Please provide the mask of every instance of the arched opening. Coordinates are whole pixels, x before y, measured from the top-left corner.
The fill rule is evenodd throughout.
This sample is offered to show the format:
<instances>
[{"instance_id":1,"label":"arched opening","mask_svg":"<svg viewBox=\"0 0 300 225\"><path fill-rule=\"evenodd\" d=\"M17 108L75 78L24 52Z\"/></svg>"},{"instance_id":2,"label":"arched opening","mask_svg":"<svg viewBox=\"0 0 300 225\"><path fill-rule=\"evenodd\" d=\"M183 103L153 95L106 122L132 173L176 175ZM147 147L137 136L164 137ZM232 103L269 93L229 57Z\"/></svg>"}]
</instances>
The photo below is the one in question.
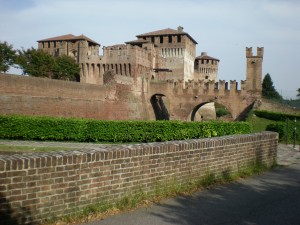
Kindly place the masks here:
<instances>
[{"instance_id":1,"label":"arched opening","mask_svg":"<svg viewBox=\"0 0 300 225\"><path fill-rule=\"evenodd\" d=\"M163 99L165 96L161 94L156 94L152 96L150 100L151 103L155 114L156 120L169 120L170 118L167 108Z\"/></svg>"},{"instance_id":2,"label":"arched opening","mask_svg":"<svg viewBox=\"0 0 300 225\"><path fill-rule=\"evenodd\" d=\"M204 105L209 104L209 102L205 102L203 103L202 103L198 105L192 110L191 117L191 121L200 121L207 120L207 112L206 114L204 109L203 111L203 108L205 109ZM201 109L200 111L201 107L203 107L202 109L202 111Z\"/></svg>"},{"instance_id":3,"label":"arched opening","mask_svg":"<svg viewBox=\"0 0 300 225\"><path fill-rule=\"evenodd\" d=\"M219 103L215 102L216 117L218 120L231 121L233 120L232 114L231 113L226 106L223 105Z\"/></svg>"},{"instance_id":4,"label":"arched opening","mask_svg":"<svg viewBox=\"0 0 300 225\"><path fill-rule=\"evenodd\" d=\"M191 114L191 121L200 121L219 120L223 120L230 121L232 120L232 116L230 112L224 105L214 102L204 102L194 107Z\"/></svg>"}]
</instances>

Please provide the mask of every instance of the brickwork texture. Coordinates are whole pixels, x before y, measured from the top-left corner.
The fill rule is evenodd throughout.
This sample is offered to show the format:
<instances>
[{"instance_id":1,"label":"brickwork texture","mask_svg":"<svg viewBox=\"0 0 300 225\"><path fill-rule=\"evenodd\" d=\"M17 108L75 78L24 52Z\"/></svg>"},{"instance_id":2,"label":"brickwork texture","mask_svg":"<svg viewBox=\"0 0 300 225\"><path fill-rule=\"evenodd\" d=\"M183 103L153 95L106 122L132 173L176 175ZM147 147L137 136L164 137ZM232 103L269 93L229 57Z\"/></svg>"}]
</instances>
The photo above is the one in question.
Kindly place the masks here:
<instances>
[{"instance_id":1,"label":"brickwork texture","mask_svg":"<svg viewBox=\"0 0 300 225\"><path fill-rule=\"evenodd\" d=\"M138 189L149 191L158 183L163 184L173 179L180 183L199 178L207 173L220 174L225 171L236 172L240 169L254 162L259 162L269 166L273 164L276 159L278 133L268 132L253 134L221 137L206 139L125 145L103 147L70 151L5 155L0 155L0 217L4 224L34 224L53 216L64 216L89 205L105 201L116 201Z\"/></svg>"}]
</instances>

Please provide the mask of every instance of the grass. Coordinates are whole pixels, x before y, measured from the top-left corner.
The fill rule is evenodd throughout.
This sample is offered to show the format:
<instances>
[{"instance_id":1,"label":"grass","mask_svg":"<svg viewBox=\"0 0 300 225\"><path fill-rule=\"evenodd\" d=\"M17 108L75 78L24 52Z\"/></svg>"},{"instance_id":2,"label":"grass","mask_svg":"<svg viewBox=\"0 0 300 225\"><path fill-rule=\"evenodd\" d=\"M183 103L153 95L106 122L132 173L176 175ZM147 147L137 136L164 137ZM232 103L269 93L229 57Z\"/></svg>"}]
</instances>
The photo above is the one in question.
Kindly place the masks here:
<instances>
[{"instance_id":1,"label":"grass","mask_svg":"<svg viewBox=\"0 0 300 225\"><path fill-rule=\"evenodd\" d=\"M138 188L134 193L129 193L116 202L113 203L109 202L101 202L87 207L70 215L59 218L53 218L43 223L45 225L58 225L75 224L102 219L120 212L135 209L142 206L147 206L153 203L157 203L167 198L178 196L187 196L191 195L197 191L210 188L214 186L221 185L236 181L251 176L262 173L269 170L277 164L272 165L271 168L257 163L254 164L239 170L236 172L232 172L228 170L223 171L219 176L208 172L197 179L188 179L188 181L183 183L178 183L175 179L168 182L157 182L149 192L144 192L142 188Z\"/></svg>"},{"instance_id":2,"label":"grass","mask_svg":"<svg viewBox=\"0 0 300 225\"><path fill-rule=\"evenodd\" d=\"M263 118L258 117L251 111L248 116L246 120L246 122L248 122L252 125L253 129L253 132L261 132L266 130L266 126L270 124L274 123L274 121Z\"/></svg>"},{"instance_id":3,"label":"grass","mask_svg":"<svg viewBox=\"0 0 300 225\"><path fill-rule=\"evenodd\" d=\"M23 153L27 153L42 152L57 151L72 150L76 150L76 148L60 147L47 147L41 146L43 147L29 146L24 146L8 145L0 144L0 153L4 154Z\"/></svg>"}]
</instances>

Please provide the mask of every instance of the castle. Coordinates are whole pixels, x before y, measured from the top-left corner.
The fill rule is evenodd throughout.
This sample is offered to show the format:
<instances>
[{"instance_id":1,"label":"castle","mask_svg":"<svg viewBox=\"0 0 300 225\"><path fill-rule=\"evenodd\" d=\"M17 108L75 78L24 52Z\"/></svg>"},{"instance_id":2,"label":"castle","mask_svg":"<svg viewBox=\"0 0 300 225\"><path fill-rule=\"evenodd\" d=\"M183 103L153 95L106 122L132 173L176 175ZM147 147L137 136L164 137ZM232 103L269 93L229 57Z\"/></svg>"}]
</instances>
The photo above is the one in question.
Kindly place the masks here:
<instances>
[{"instance_id":1,"label":"castle","mask_svg":"<svg viewBox=\"0 0 300 225\"><path fill-rule=\"evenodd\" d=\"M200 56L196 57L196 46L197 42L187 33L183 31L183 27L179 26L176 30L169 28L143 34L137 35L137 40L128 41L123 44L103 47L103 55L99 55L100 44L83 35L75 36L71 34L40 40L38 42L38 48L44 50L52 55L57 56L64 54L75 58L80 67L80 82L98 84L103 84L103 76L105 72L110 71L117 75L126 76L135 79L141 76L158 80L181 80L185 81L192 80L217 81L219 59L208 56L206 52L202 52Z\"/></svg>"},{"instance_id":2,"label":"castle","mask_svg":"<svg viewBox=\"0 0 300 225\"><path fill-rule=\"evenodd\" d=\"M246 80L239 82L218 80L218 69L219 59L213 58L202 52L200 56L196 57L196 42L188 33L184 32L182 26L177 29L166 29L137 35L137 40L129 41L124 44L103 47L103 55L99 55L100 44L83 35L75 36L70 34L38 41L38 48L57 56L64 54L75 58L80 67L80 82L74 82L24 76L0 75L0 114L42 115L64 117L91 118L103 120L176 120L193 121L214 119L210 115L216 116L215 106L223 106L230 114L229 120L238 120L253 106L256 101L261 99L262 87L262 76L263 48L257 48L257 55L253 54L252 47L246 49Z\"/></svg>"}]
</instances>

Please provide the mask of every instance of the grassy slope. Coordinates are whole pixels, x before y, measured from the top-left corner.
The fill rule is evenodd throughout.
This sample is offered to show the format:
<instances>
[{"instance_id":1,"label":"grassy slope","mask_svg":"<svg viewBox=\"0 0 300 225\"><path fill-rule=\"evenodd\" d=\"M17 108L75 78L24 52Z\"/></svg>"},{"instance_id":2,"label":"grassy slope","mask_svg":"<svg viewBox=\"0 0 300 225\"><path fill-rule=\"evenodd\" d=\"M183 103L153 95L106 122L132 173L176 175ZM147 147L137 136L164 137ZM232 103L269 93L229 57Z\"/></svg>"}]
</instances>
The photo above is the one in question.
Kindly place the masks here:
<instances>
[{"instance_id":1,"label":"grassy slope","mask_svg":"<svg viewBox=\"0 0 300 225\"><path fill-rule=\"evenodd\" d=\"M258 117L251 111L248 116L246 120L248 122L252 125L253 129L253 132L258 132L265 131L267 125L270 124L274 123L274 121L272 120L270 120L263 118Z\"/></svg>"}]
</instances>

